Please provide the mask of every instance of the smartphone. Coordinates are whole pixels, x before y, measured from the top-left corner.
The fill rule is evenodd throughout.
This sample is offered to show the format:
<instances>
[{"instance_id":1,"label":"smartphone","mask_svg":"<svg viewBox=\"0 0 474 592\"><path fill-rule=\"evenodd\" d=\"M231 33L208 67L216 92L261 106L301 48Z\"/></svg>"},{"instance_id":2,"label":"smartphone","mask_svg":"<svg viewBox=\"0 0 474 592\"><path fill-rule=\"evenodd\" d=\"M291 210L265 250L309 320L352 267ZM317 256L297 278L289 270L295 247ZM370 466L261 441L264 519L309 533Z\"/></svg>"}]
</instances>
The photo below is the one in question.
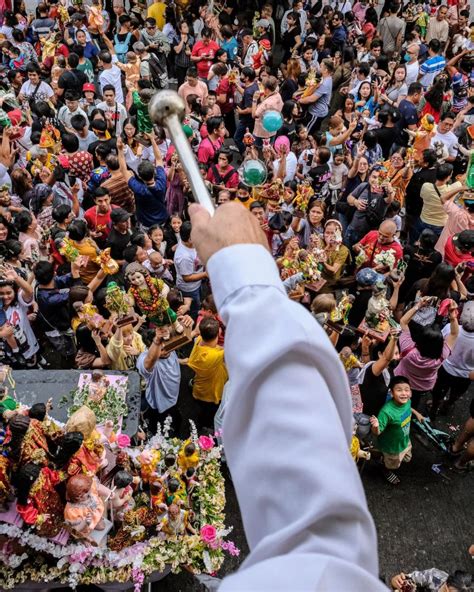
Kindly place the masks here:
<instances>
[{"instance_id":1,"label":"smartphone","mask_svg":"<svg viewBox=\"0 0 474 592\"><path fill-rule=\"evenodd\" d=\"M311 166L313 162L314 154L310 154L307 156L307 160L306 162L307 166Z\"/></svg>"}]
</instances>

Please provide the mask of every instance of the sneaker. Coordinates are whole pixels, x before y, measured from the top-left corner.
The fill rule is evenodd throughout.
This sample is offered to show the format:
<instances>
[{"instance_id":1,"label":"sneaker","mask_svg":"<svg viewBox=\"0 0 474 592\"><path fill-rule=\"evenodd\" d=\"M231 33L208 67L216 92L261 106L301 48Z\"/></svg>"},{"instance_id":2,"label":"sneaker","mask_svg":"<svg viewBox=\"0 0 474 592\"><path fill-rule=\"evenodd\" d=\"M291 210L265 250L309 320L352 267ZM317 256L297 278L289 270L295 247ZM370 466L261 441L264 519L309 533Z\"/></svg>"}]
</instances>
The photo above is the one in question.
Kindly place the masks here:
<instances>
[{"instance_id":1,"label":"sneaker","mask_svg":"<svg viewBox=\"0 0 474 592\"><path fill-rule=\"evenodd\" d=\"M390 484L395 486L400 484L400 480L396 474L392 471L388 470L384 470L384 476L385 478Z\"/></svg>"}]
</instances>

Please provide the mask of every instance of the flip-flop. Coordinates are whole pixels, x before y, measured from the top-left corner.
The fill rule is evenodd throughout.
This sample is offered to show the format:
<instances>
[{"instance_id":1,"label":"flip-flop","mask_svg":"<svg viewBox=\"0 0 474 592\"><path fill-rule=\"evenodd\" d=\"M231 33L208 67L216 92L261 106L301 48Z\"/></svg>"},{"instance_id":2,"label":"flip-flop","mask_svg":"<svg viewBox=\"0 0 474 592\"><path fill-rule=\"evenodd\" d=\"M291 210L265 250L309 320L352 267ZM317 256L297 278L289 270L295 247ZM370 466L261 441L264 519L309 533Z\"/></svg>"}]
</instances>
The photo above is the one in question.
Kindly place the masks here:
<instances>
[{"instance_id":1,"label":"flip-flop","mask_svg":"<svg viewBox=\"0 0 474 592\"><path fill-rule=\"evenodd\" d=\"M383 473L385 478L390 484L395 486L400 484L400 480L396 474L391 471L387 471Z\"/></svg>"}]
</instances>

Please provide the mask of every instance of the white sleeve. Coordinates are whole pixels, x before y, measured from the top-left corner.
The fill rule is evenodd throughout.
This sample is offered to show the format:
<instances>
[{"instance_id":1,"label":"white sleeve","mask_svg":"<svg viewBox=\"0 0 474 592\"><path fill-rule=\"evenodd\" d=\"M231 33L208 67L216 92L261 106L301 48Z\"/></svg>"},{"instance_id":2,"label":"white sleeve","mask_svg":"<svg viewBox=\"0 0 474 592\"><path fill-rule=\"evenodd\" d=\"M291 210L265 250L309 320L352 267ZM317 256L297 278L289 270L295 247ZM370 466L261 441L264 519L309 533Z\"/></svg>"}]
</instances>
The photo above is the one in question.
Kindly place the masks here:
<instances>
[{"instance_id":1,"label":"white sleeve","mask_svg":"<svg viewBox=\"0 0 474 592\"><path fill-rule=\"evenodd\" d=\"M242 244L224 248L209 259L208 269L218 310L227 327L225 353L231 388L223 426L224 447L239 502L250 553L240 570L223 581L220 591L267 590L387 590L378 579L376 534L356 467L349 453L352 420L349 388L345 372L332 345L323 330L305 309L287 298L275 262L263 246Z\"/></svg>"}]
</instances>

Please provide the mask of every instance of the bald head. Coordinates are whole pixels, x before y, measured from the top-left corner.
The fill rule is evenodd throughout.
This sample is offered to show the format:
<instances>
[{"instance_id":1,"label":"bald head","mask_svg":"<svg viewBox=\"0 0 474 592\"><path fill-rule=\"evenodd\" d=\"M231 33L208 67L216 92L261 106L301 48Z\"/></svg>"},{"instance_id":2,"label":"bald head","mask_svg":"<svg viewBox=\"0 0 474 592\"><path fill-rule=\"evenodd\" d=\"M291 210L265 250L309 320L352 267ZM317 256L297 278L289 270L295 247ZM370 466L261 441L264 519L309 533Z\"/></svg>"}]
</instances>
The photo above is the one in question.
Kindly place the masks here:
<instances>
[{"instance_id":1,"label":"bald head","mask_svg":"<svg viewBox=\"0 0 474 592\"><path fill-rule=\"evenodd\" d=\"M418 59L419 53L419 45L415 43L411 44L407 47L406 52L408 54L410 58L409 63L413 63Z\"/></svg>"},{"instance_id":2,"label":"bald head","mask_svg":"<svg viewBox=\"0 0 474 592\"><path fill-rule=\"evenodd\" d=\"M379 237L378 239L380 244L388 244L392 243L396 235L397 229L395 222L391 220L385 220L380 224L378 232Z\"/></svg>"}]
</instances>

